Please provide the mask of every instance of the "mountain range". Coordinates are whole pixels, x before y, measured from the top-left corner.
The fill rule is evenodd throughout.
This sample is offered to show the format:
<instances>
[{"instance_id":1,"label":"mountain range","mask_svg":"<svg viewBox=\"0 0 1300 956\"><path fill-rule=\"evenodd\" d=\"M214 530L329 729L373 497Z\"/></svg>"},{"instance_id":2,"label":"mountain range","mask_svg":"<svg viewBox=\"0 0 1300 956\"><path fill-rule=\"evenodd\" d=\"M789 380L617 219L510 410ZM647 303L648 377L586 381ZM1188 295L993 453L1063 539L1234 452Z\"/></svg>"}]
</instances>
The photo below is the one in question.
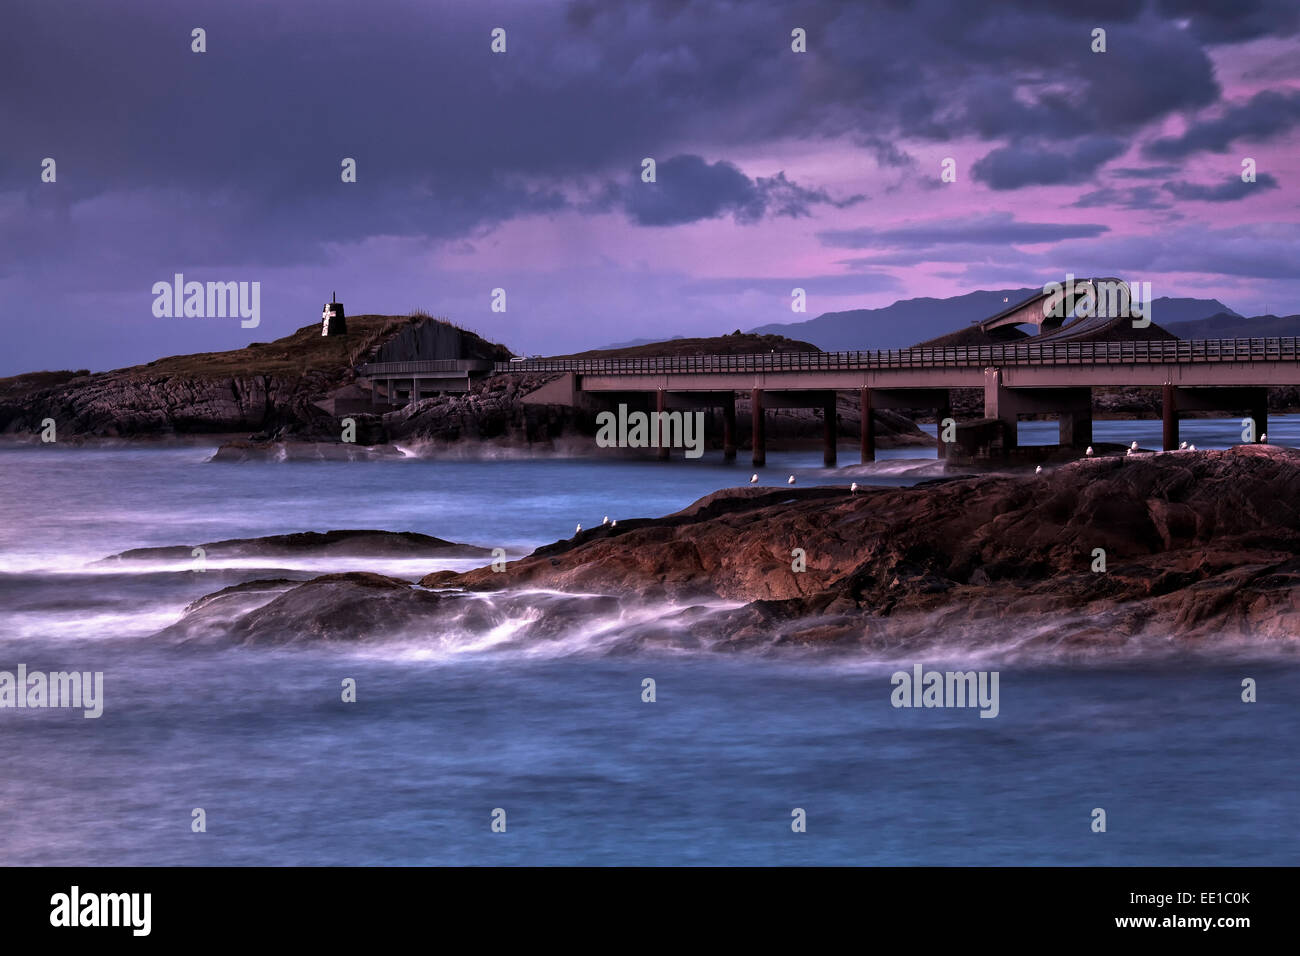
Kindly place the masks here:
<instances>
[{"instance_id":1,"label":"mountain range","mask_svg":"<svg viewBox=\"0 0 1300 956\"><path fill-rule=\"evenodd\" d=\"M1300 337L1300 314L1285 316L1268 315L1244 318L1232 312L1216 314L1199 320L1171 323L1163 325L1172 334L1185 339L1203 339L1249 337Z\"/></svg>"},{"instance_id":2,"label":"mountain range","mask_svg":"<svg viewBox=\"0 0 1300 956\"><path fill-rule=\"evenodd\" d=\"M1041 288L1020 288L989 291L982 290L948 298L923 297L901 300L882 308L829 312L803 322L767 324L751 330L755 334L779 334L809 342L824 350L893 349L904 348L964 328L974 322L993 316L1014 304L1041 292ZM1180 329L1202 321L1218 323L1204 328L1230 328L1235 324L1252 323L1216 299L1160 297L1152 302L1152 321L1180 337L1194 337ZM1223 337L1289 334L1297 333L1246 331L1227 332ZM1200 330L1195 337L1220 337Z\"/></svg>"}]
</instances>

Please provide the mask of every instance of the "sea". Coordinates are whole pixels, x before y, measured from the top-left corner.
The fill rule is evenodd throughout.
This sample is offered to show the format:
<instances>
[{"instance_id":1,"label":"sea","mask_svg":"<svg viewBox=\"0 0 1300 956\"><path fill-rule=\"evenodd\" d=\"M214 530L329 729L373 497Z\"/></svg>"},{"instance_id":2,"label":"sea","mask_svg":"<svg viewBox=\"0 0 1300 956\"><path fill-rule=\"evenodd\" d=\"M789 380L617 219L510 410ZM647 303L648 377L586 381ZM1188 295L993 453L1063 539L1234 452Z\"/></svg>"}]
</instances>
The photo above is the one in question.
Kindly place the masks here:
<instances>
[{"instance_id":1,"label":"sea","mask_svg":"<svg viewBox=\"0 0 1300 956\"><path fill-rule=\"evenodd\" d=\"M716 455L670 461L518 455L339 462L210 462L216 444L0 444L0 670L102 672L102 716L87 719L79 709L0 708L0 865L1294 865L1300 858L1300 660L1288 650L1233 647L1192 654L1058 661L946 644L941 657L872 659L868 654L619 649L619 619L595 619L537 647L438 630L340 645L236 646L184 643L159 636L198 597L254 577L367 569L406 578L485 563L335 556L261 561L96 564L124 550L304 531L355 528L414 531L519 555L603 520L665 515L719 489L749 483L752 465ZM770 453L762 484L908 484L934 475L933 450L886 450L877 465L824 469L819 451ZM999 672L999 714L983 719L976 708L894 708L892 674L917 663L936 670L977 668ZM1206 449L1240 442L1240 420L1184 420L1181 437ZM1159 447L1160 422L1095 422L1095 440ZM1273 416L1270 441L1300 446L1300 417ZM1055 442L1055 422L1020 423L1022 443ZM1054 626L1041 620L1007 623L1009 648L1018 629ZM1243 702L1243 680L1254 682L1256 701Z\"/></svg>"}]
</instances>

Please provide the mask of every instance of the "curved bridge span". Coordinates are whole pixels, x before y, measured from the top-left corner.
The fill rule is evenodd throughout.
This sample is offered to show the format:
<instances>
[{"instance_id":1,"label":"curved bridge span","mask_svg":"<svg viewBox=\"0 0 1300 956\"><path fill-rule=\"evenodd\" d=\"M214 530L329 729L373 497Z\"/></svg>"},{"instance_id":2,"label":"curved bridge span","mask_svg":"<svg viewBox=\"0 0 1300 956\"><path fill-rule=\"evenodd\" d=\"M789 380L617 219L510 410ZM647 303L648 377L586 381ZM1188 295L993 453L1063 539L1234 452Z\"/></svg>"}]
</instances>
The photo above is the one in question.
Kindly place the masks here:
<instances>
[{"instance_id":1,"label":"curved bridge span","mask_svg":"<svg viewBox=\"0 0 1300 956\"><path fill-rule=\"evenodd\" d=\"M875 460L874 410L883 408L935 410L940 421L951 418L950 388L983 388L984 418L953 424L954 440L938 444L941 458L951 451L972 458L1009 457L1017 448L1017 421L1023 415L1057 415L1060 425L1060 445L1080 449L1092 443L1092 388L1111 386L1161 387L1165 450L1177 448L1179 412L1192 410L1242 412L1254 419L1257 436L1267 433L1267 388L1300 384L1300 338L1124 341L1069 341L1045 335L1042 341L963 347L843 352L814 352L592 359L543 359L496 363L496 373L559 373L557 379L529 394L525 402L607 408L619 401L650 407L660 413L693 408L721 408L724 454L735 457L735 393L748 392L752 413L754 465L765 464L765 408L810 407L823 410L826 465L835 465L837 434L836 394L857 390L861 409L860 454L863 462Z\"/></svg>"}]
</instances>

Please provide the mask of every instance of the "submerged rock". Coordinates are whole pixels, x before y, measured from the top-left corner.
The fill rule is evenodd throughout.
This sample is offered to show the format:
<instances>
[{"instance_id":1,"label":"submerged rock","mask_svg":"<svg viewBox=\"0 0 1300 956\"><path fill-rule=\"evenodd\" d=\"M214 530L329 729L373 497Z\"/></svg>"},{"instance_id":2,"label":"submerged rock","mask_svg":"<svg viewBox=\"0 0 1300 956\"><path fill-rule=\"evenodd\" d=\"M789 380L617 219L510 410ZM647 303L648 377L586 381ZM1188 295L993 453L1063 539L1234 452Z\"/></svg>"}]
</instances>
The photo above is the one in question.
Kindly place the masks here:
<instances>
[{"instance_id":1,"label":"submerged rock","mask_svg":"<svg viewBox=\"0 0 1300 956\"><path fill-rule=\"evenodd\" d=\"M371 530L334 530L325 532L302 532L253 538L229 539L200 545L207 560L292 556L307 557L345 554L360 557L478 557L492 554L489 549L467 544L457 543L418 533ZM184 545L132 549L103 559L95 564L125 561L192 561L194 546Z\"/></svg>"}]
</instances>

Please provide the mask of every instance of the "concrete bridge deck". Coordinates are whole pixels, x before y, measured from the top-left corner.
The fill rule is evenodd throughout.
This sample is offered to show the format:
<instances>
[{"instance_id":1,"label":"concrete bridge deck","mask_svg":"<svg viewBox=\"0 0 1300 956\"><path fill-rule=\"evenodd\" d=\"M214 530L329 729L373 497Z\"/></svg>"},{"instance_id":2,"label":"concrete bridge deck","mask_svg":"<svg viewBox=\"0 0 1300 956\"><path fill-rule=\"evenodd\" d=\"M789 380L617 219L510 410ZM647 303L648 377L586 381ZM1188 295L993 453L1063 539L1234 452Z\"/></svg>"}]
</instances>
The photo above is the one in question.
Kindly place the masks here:
<instances>
[{"instance_id":1,"label":"concrete bridge deck","mask_svg":"<svg viewBox=\"0 0 1300 956\"><path fill-rule=\"evenodd\" d=\"M1267 430L1267 387L1300 385L1300 339L1292 337L1197 340L1022 342L984 346L848 352L812 352L593 359L542 359L495 364L497 373L553 372L565 375L529 396L535 403L575 405L653 392L659 414L673 408L722 407L724 419L724 450L734 457L735 391L749 391L753 410L754 464L765 463L764 407L821 407L825 421L825 460L829 466L836 461L835 392L858 390L862 409L861 460L874 460L875 436L872 412L878 408L935 409L941 421L951 416L950 388L984 388L985 418L975 423L954 423L955 439L939 443L941 457L950 446L971 457L1002 456L1017 446L1016 423L1021 415L1058 414L1062 445L1081 448L1092 442L1091 388L1141 386L1162 388L1165 448L1177 448L1179 410L1247 411L1259 436Z\"/></svg>"},{"instance_id":2,"label":"concrete bridge deck","mask_svg":"<svg viewBox=\"0 0 1300 956\"><path fill-rule=\"evenodd\" d=\"M419 360L365 363L357 368L358 377L369 384L373 405L394 406L416 401L428 395L443 392L467 392L475 376L492 372L494 362L486 360L432 359Z\"/></svg>"},{"instance_id":3,"label":"concrete bridge deck","mask_svg":"<svg viewBox=\"0 0 1300 956\"><path fill-rule=\"evenodd\" d=\"M850 372L940 370L958 375L964 370L1003 367L1049 366L1056 370L1071 367L1105 366L1121 377L1125 368L1140 365L1217 365L1225 363L1296 363L1300 358L1300 338L1245 338L1235 339L1154 341L1023 343L987 346L870 351L755 353L748 354L596 359L545 359L496 363L496 372L573 372L586 377L656 375L664 374L698 376L767 373L815 373ZM844 387L857 387L850 376ZM1108 381L1095 384L1126 384Z\"/></svg>"}]
</instances>

